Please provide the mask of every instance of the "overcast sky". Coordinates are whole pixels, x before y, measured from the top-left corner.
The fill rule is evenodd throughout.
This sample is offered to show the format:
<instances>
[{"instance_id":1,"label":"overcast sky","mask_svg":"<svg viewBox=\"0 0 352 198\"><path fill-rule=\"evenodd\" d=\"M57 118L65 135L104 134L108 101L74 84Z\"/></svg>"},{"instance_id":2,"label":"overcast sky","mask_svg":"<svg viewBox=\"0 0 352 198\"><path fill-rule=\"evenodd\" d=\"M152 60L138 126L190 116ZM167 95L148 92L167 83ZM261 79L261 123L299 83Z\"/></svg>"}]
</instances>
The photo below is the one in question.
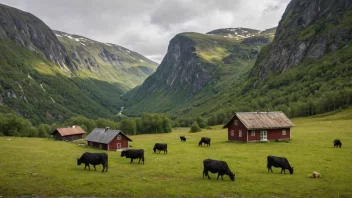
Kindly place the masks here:
<instances>
[{"instance_id":1,"label":"overcast sky","mask_svg":"<svg viewBox=\"0 0 352 198\"><path fill-rule=\"evenodd\" d=\"M215 29L233 27L243 27L261 30L277 26L286 7L290 0L174 0L83 0L0 0L0 3L8 5L31 13L35 15L47 24L52 29L80 35L102 42L107 42L120 45L142 54L147 57L159 63L160 63L167 50L168 42L177 34L183 32L194 32L205 33Z\"/></svg>"}]
</instances>

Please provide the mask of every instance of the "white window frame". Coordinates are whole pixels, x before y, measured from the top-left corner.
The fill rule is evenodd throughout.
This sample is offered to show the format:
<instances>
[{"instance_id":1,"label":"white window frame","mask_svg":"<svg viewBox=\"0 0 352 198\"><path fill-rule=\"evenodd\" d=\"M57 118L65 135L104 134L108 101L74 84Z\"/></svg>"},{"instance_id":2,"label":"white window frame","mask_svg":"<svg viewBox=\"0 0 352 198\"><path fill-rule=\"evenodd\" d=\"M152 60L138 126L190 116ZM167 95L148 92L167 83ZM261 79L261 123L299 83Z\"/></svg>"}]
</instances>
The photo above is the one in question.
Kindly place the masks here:
<instances>
[{"instance_id":1,"label":"white window frame","mask_svg":"<svg viewBox=\"0 0 352 198\"><path fill-rule=\"evenodd\" d=\"M255 136L255 131L253 129L251 132L251 136Z\"/></svg>"},{"instance_id":2,"label":"white window frame","mask_svg":"<svg viewBox=\"0 0 352 198\"><path fill-rule=\"evenodd\" d=\"M236 118L234 121L234 125L238 125L238 120Z\"/></svg>"},{"instance_id":3,"label":"white window frame","mask_svg":"<svg viewBox=\"0 0 352 198\"><path fill-rule=\"evenodd\" d=\"M242 137L242 130L239 130L239 134L238 137Z\"/></svg>"},{"instance_id":4,"label":"white window frame","mask_svg":"<svg viewBox=\"0 0 352 198\"><path fill-rule=\"evenodd\" d=\"M121 135L117 135L116 138L117 136L117 140L121 140Z\"/></svg>"},{"instance_id":5,"label":"white window frame","mask_svg":"<svg viewBox=\"0 0 352 198\"><path fill-rule=\"evenodd\" d=\"M117 149L121 149L121 143L117 143Z\"/></svg>"},{"instance_id":6,"label":"white window frame","mask_svg":"<svg viewBox=\"0 0 352 198\"><path fill-rule=\"evenodd\" d=\"M282 135L286 135L286 130L282 130Z\"/></svg>"},{"instance_id":7,"label":"white window frame","mask_svg":"<svg viewBox=\"0 0 352 198\"><path fill-rule=\"evenodd\" d=\"M231 130L230 132L231 136L234 136L234 130Z\"/></svg>"}]
</instances>

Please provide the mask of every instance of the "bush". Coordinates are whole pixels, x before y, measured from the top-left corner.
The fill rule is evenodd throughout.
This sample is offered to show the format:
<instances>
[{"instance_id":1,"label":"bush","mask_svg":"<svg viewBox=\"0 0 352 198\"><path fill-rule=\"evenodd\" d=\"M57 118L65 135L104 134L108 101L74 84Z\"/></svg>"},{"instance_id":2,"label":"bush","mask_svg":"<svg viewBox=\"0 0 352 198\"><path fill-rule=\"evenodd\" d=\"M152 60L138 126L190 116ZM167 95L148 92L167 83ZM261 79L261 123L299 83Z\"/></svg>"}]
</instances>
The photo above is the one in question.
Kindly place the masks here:
<instances>
[{"instance_id":1,"label":"bush","mask_svg":"<svg viewBox=\"0 0 352 198\"><path fill-rule=\"evenodd\" d=\"M192 133L196 132L200 132L201 130L201 129L196 121L194 121L190 129L191 134Z\"/></svg>"}]
</instances>

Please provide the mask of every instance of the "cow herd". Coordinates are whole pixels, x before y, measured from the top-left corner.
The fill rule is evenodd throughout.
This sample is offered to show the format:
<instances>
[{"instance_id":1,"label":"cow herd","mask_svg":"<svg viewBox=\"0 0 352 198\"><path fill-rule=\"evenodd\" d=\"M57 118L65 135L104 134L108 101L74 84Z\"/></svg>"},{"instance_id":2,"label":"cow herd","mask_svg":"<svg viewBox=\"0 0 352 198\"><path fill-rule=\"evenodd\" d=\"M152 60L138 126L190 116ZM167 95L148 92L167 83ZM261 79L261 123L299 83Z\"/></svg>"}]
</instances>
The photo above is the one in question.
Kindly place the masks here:
<instances>
[{"instance_id":1,"label":"cow herd","mask_svg":"<svg viewBox=\"0 0 352 198\"><path fill-rule=\"evenodd\" d=\"M229 169L228 164L224 161L215 160L211 159L204 159L203 162L203 178L207 176L210 180L209 172L218 174L217 181L221 175L223 181L223 175L228 175L233 182L235 179L235 174ZM103 168L102 172L106 171L107 173L108 167L108 155L105 153L92 153L86 152L79 158L77 158L77 165L85 164L84 170L86 170L86 167L90 168L89 164L93 165L93 166L96 171L96 165L102 164ZM267 158L267 168L269 173L269 171L273 172L272 167L281 168L281 175L283 171L285 175L286 174L285 170L288 170L290 174L293 174L294 170L288 162L287 158L283 157L272 156L268 155ZM135 159L139 159L138 164L142 161L144 165L144 149L129 149L121 151L121 157L131 158L130 164ZM155 154L156 152L160 153L162 151L167 155L167 144L163 143L155 143L153 150ZM210 146L211 139L207 137L202 137L198 145L200 146L205 145ZM342 144L339 139L334 139L334 147L340 147L341 149ZM186 138L184 136L180 136L180 141L186 141Z\"/></svg>"}]
</instances>

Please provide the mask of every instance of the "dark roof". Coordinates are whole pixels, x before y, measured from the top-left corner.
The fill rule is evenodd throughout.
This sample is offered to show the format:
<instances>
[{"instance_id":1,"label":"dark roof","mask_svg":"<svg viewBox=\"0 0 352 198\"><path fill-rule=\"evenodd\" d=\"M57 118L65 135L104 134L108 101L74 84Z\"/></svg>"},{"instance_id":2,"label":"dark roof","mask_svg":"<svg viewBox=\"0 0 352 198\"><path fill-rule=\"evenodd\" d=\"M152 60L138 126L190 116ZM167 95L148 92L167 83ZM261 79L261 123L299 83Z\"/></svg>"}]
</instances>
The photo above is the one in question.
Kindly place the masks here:
<instances>
[{"instance_id":1,"label":"dark roof","mask_svg":"<svg viewBox=\"0 0 352 198\"><path fill-rule=\"evenodd\" d=\"M283 112L279 111L275 111L277 112L237 112L223 127L223 128L227 128L228 126L234 119L237 116L240 121L246 126L246 128L250 130L255 129L265 129L286 128L290 128L295 126L286 116Z\"/></svg>"},{"instance_id":2,"label":"dark roof","mask_svg":"<svg viewBox=\"0 0 352 198\"><path fill-rule=\"evenodd\" d=\"M51 135L55 134L57 132L62 136L76 135L80 134L84 134L86 133L81 127L77 126L71 126L73 127L65 128L58 128L51 133Z\"/></svg>"},{"instance_id":3,"label":"dark roof","mask_svg":"<svg viewBox=\"0 0 352 198\"><path fill-rule=\"evenodd\" d=\"M113 130L102 128L96 128L84 139L87 141L88 141L107 144L111 142L115 136L116 137L117 135L121 135L125 137L128 141L132 141L130 138L125 135L122 131L118 130Z\"/></svg>"}]
</instances>

